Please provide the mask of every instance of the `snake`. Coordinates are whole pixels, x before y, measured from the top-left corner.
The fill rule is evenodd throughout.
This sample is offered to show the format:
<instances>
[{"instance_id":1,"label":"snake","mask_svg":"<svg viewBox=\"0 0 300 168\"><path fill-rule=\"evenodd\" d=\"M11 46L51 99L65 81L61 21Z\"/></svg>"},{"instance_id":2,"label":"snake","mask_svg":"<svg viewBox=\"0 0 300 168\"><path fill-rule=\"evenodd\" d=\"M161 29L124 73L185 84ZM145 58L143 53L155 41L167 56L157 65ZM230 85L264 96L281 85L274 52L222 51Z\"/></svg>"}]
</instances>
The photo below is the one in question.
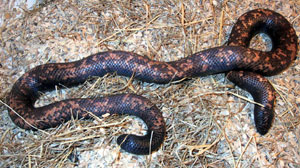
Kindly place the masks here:
<instances>
[{"instance_id":1,"label":"snake","mask_svg":"<svg viewBox=\"0 0 300 168\"><path fill-rule=\"evenodd\" d=\"M117 144L127 152L139 155L146 155L158 150L163 144L166 134L166 124L162 113L157 106L148 99L137 94L127 93L91 98L73 98L60 101L40 107L34 107L35 103L43 91L54 89L56 85L73 86L82 83L92 76L103 76L108 73L114 73L118 75L130 77L144 82L162 84L220 73L225 73L227 79L239 87L249 92L257 104L254 105L254 121L257 132L262 135L266 134L270 128L274 119L274 108L276 96L276 92L271 83L264 77L275 75L287 69L297 57L298 47L298 39L295 31L290 23L280 13L267 9L255 9L245 13L238 18L231 31L228 40L224 45L203 50L177 60L168 62L156 61L133 52L114 50L103 51L73 62L59 63L49 63L37 66L24 73L14 84L8 96L9 114L10 118L18 127L28 130L37 130L55 127L73 118L91 119L95 116L102 117L106 114L115 115L131 115L142 119L148 128L144 135L124 134L117 137ZM249 47L251 39L258 33L265 33L272 40L272 47L270 51L260 51Z\"/></svg>"}]
</instances>

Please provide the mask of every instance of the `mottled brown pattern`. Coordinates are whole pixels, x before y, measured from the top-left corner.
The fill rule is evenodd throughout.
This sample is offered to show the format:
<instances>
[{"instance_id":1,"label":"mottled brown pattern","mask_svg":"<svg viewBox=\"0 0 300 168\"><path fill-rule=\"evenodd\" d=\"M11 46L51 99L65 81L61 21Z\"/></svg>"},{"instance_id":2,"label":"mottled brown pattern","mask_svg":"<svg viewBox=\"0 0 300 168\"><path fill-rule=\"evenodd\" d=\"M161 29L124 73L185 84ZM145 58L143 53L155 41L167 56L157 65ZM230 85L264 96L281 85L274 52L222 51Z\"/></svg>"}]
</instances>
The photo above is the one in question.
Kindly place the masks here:
<instances>
[{"instance_id":1,"label":"mottled brown pattern","mask_svg":"<svg viewBox=\"0 0 300 168\"><path fill-rule=\"evenodd\" d=\"M130 77L134 74L135 78L146 82L159 83L161 84L186 78L196 77L225 72L229 80L251 93L255 101L263 105L264 107L256 105L254 110L255 122L257 130L262 135L266 134L271 126L274 114L274 108L275 92L271 84L261 75L274 75L284 70L295 60L298 47L297 37L295 32L291 25L284 17L277 13L266 9L257 9L246 13L239 18L232 30L227 46L218 47L199 52L182 59L171 62L164 62L154 61L134 53L122 51L110 51L98 53L78 61L67 63L44 64L32 69L19 78L19 80L15 83L9 96L8 102L10 106L16 112L10 111L9 114L14 123L20 127L26 129L34 129L31 125L40 129L44 129L56 126L61 123L70 119L72 114L81 118L90 118L88 111L100 117L104 114L126 114L138 116L148 125L148 131L145 136L127 135L121 135L117 141L125 151L137 154L147 154L158 149L163 142L165 134L165 122L159 109L145 98L135 95L129 94L125 94L93 99L70 99L58 102L42 107L36 108L32 106L38 97L38 91L42 91L52 89L55 85L60 84L68 86L84 82L89 76L102 76L108 73L116 72L118 75L122 75ZM260 51L248 48L251 39L255 34L263 32L270 36L273 43L272 50L268 52ZM27 122L20 118L15 112L24 118ZM150 143L151 133L153 136ZM149 148L151 143L151 152Z\"/></svg>"}]
</instances>

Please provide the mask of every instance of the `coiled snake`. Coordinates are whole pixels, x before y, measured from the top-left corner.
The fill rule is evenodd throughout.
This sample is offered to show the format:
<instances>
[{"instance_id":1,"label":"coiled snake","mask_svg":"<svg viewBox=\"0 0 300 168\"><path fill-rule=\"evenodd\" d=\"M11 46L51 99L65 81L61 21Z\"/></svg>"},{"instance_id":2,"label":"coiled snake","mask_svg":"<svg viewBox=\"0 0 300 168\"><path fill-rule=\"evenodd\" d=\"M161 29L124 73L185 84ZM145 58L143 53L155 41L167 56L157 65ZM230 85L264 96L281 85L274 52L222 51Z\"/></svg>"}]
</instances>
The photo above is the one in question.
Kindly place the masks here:
<instances>
[{"instance_id":1,"label":"coiled snake","mask_svg":"<svg viewBox=\"0 0 300 168\"><path fill-rule=\"evenodd\" d=\"M118 137L117 142L124 150L136 154L148 154L158 149L163 142L166 132L164 119L159 109L147 99L137 95L131 94L121 94L102 98L70 99L57 102L41 107L36 108L33 104L37 100L39 96L38 92L54 88L55 85L62 84L67 86L81 83L91 76L102 76L108 73L116 72L118 75L122 75L130 77L134 74L135 79L147 82L163 84L182 79L207 75L225 72L228 79L240 87L250 92L256 102L261 103L264 107L255 104L254 115L255 124L258 132L263 135L267 133L273 120L275 92L271 84L262 75L268 76L277 74L287 68L296 58L298 43L295 31L289 22L281 15L273 11L265 9L256 9L243 14L236 23L233 28L226 46L222 46L204 50L173 62L164 62L154 61L147 58L131 52L119 51L110 51L98 53L74 62L64 63L53 63L41 65L34 68L27 72L16 81L8 97L8 104L14 111L10 110L9 114L13 122L18 126L25 129L36 129L31 126L33 126L39 129L44 129L57 126L63 122L71 119L71 116L82 118L91 118L90 113L99 116L107 113L112 114L124 114L133 115L141 118L146 124L148 128L147 134L143 136L129 135L122 135ZM261 32L265 33L272 39L272 47L271 51L260 51L249 48L250 41L254 35Z\"/></svg>"}]
</instances>

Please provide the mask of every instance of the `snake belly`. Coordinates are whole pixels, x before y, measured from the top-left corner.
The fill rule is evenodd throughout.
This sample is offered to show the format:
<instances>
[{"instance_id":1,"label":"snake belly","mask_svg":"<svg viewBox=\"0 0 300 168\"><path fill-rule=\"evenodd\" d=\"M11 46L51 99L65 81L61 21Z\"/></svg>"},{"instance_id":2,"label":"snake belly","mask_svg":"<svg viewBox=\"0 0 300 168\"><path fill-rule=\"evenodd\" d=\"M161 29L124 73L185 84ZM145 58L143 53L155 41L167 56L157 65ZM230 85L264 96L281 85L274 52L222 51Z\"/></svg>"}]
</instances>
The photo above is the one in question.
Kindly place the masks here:
<instances>
[{"instance_id":1,"label":"snake belly","mask_svg":"<svg viewBox=\"0 0 300 168\"><path fill-rule=\"evenodd\" d=\"M74 62L44 64L31 69L19 78L14 85L8 97L8 103L11 108L9 114L13 122L18 126L25 129L44 129L56 126L71 119L72 115L82 118L91 118L89 112L100 117L105 113L121 115L125 114L137 116L145 122L148 128L147 134L143 136L131 135L122 135L116 140L123 150L136 154L148 154L159 149L164 140L166 130L163 116L159 109L147 99L133 94L122 94L99 98L77 99L69 99L36 108L33 104L39 97L38 92L53 89L55 85L61 84L66 86L75 85L83 82L91 76L102 76L106 74L115 72L119 75L131 77L146 82L162 84L183 79L222 73L226 73L227 78L241 88L246 90L253 96L254 100L264 106L255 105L254 112L254 118L257 131L263 135L267 133L271 126L274 115L275 90L265 77L277 74L287 68L296 58L298 47L297 35L289 22L281 15L273 11L265 9L256 9L243 14L238 20L233 28L226 46L216 47L201 51L176 61L168 62L155 61L135 53L123 51L109 51L98 53ZM250 40L258 33L266 33L272 40L272 51L260 51L249 48Z\"/></svg>"}]
</instances>

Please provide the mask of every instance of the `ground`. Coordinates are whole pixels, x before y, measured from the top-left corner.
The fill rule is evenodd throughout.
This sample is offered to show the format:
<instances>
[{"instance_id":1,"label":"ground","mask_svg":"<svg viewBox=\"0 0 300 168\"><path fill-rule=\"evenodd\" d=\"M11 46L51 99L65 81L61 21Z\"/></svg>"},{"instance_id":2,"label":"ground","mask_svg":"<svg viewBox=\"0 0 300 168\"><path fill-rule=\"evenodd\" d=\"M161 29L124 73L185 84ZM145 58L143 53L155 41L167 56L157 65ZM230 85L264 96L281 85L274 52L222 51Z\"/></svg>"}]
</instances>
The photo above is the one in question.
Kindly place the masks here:
<instances>
[{"instance_id":1,"label":"ground","mask_svg":"<svg viewBox=\"0 0 300 168\"><path fill-rule=\"evenodd\" d=\"M253 105L251 95L235 86L225 78L224 73L162 85L147 83L112 74L101 77L93 77L82 85L70 88L58 85L55 91L43 93L36 106L40 106L71 97L89 97L104 96L119 93L135 93L150 99L163 113L167 126L167 136L161 149L149 156L140 156L129 154L120 149L116 142L117 136L125 132L142 134L147 129L141 120L128 116L123 117L113 116L91 120L72 120L56 128L39 131L26 131L16 126L9 118L6 101L7 96L15 81L28 70L38 65L53 62L67 62L77 60L98 52L110 50L120 50L131 51L158 61L173 61L205 49L223 45L227 40L231 29L238 17L251 9L266 8L279 12L290 21L299 36L300 32L300 1L285 0L269 1L260 0L230 1L204 1L173 1L169 0L131 1L99 1L93 0L69 1L46 0L42 1L17 1L5 0L0 3L0 46L0 113L0 167L196 167L300 167L300 129L299 125L300 113L300 63L299 54L295 62L286 70L278 75L268 78L278 92L275 110L275 119L271 129L267 135L261 136L256 132L253 119ZM264 50L269 50L268 37L261 35L253 40L251 47Z\"/></svg>"}]
</instances>

